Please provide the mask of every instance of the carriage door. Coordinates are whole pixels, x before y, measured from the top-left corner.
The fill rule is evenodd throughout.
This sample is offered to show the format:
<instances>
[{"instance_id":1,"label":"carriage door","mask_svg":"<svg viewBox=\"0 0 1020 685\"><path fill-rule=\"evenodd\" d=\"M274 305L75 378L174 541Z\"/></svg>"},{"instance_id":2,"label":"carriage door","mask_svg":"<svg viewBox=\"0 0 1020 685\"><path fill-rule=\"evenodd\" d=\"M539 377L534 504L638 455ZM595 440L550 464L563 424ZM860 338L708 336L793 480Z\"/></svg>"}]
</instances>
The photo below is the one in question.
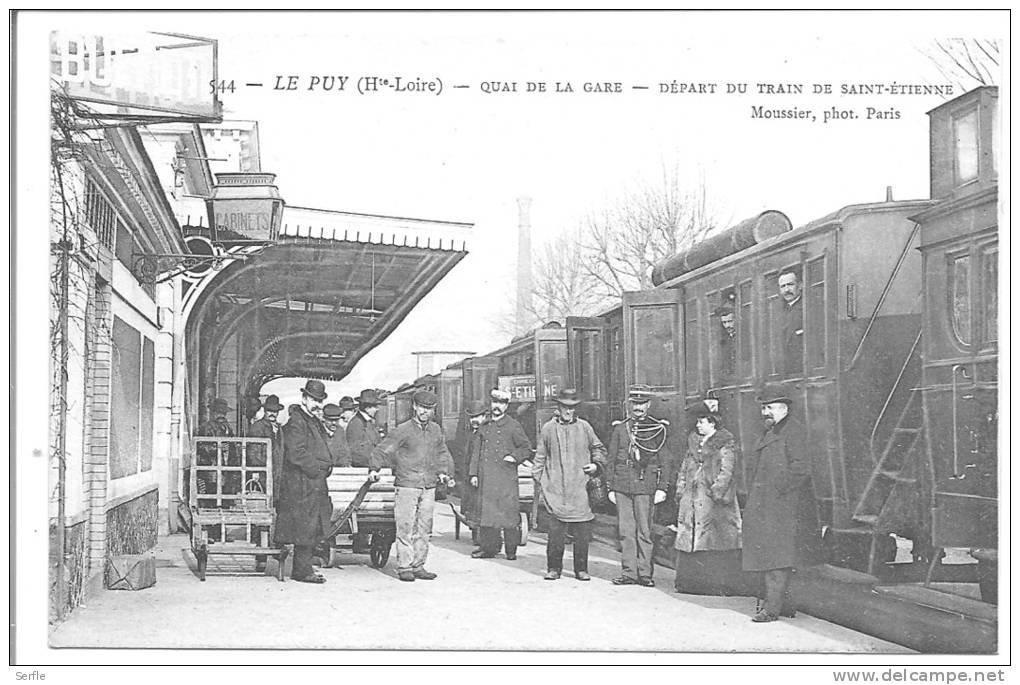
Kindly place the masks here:
<instances>
[{"instance_id":1,"label":"carriage door","mask_svg":"<svg viewBox=\"0 0 1020 685\"><path fill-rule=\"evenodd\" d=\"M534 331L534 346L536 390L535 412L536 416L536 436L542 425L552 419L555 406L555 397L561 389L568 387L567 346L567 337L565 328L545 328Z\"/></svg>"},{"instance_id":2,"label":"carriage door","mask_svg":"<svg viewBox=\"0 0 1020 685\"><path fill-rule=\"evenodd\" d=\"M625 375L626 385L641 384L650 386L657 397L650 407L652 415L671 421L671 435L684 435L686 431L684 408L684 380L681 363L683 348L681 329L682 290L678 289L624 292L624 319Z\"/></svg>"},{"instance_id":3,"label":"carriage door","mask_svg":"<svg viewBox=\"0 0 1020 685\"><path fill-rule=\"evenodd\" d=\"M567 339L568 383L577 390L584 401L580 408L579 415L590 423L604 443L608 445L610 422L608 402L606 346L607 327L605 320L599 317L567 317Z\"/></svg>"}]
</instances>

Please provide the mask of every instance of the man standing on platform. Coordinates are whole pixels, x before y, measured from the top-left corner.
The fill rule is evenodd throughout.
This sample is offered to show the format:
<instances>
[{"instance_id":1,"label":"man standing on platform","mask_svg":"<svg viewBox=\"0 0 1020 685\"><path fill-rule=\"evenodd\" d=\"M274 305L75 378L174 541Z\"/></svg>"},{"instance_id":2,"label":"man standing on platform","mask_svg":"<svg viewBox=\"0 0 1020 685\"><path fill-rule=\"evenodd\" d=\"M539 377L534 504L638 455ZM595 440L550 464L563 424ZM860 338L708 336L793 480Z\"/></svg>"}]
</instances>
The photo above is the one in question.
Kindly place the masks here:
<instances>
[{"instance_id":1,"label":"man standing on platform","mask_svg":"<svg viewBox=\"0 0 1020 685\"><path fill-rule=\"evenodd\" d=\"M343 412L340 406L330 403L323 408L323 425L327 434L327 439L333 466L338 467L346 467L351 466L351 458L345 432L339 427Z\"/></svg>"},{"instance_id":2,"label":"man standing on platform","mask_svg":"<svg viewBox=\"0 0 1020 685\"><path fill-rule=\"evenodd\" d=\"M575 416L580 400L575 389L563 389L556 397L559 413L542 427L538 441L532 476L540 488L543 504L550 515L547 551L547 572L543 579L556 580L561 577L566 537L568 530L573 537L573 564L575 576L579 581L589 581L588 564L588 552L594 515L589 504L586 484L590 476L596 476L603 468L607 451L588 422Z\"/></svg>"},{"instance_id":3,"label":"man standing on platform","mask_svg":"<svg viewBox=\"0 0 1020 685\"><path fill-rule=\"evenodd\" d=\"M622 548L622 575L612 580L615 585L640 585L653 588L653 549L652 526L654 506L666 501L666 492L674 477L676 456L665 452L668 423L650 416L649 411L652 395L649 386L637 385L631 387L628 398L629 416L622 421L615 422L609 446L607 477L610 501L617 505L618 530Z\"/></svg>"},{"instance_id":4,"label":"man standing on platform","mask_svg":"<svg viewBox=\"0 0 1020 685\"><path fill-rule=\"evenodd\" d=\"M472 553L472 558L493 558L504 545L507 560L515 560L521 536L519 494L517 470L518 465L531 458L531 444L520 423L507 415L511 394L494 388L491 392L490 420L477 431L477 449L472 453L468 473L471 486L478 488L480 512L479 550Z\"/></svg>"},{"instance_id":5,"label":"man standing on platform","mask_svg":"<svg viewBox=\"0 0 1020 685\"><path fill-rule=\"evenodd\" d=\"M301 405L291 413L288 422L282 429L284 456L279 501L277 512L276 539L278 543L293 543L294 553L292 579L302 582L321 584L327 580L322 575L315 573L311 562L313 549L331 528L332 505L328 493L327 478L333 468L325 429L320 418L327 394L323 382L309 379L302 390Z\"/></svg>"},{"instance_id":6,"label":"man standing on platform","mask_svg":"<svg viewBox=\"0 0 1020 685\"><path fill-rule=\"evenodd\" d=\"M392 467L395 478L395 500L394 511L397 532L396 545L399 580L408 582L435 579L437 575L424 569L429 549L429 538L432 531L436 484L443 481L449 488L455 486L455 480L447 475L453 471L453 460L439 425L431 421L437 402L436 394L421 389L412 396L412 418L398 426L376 445L370 455L370 478L378 481L380 468L388 465Z\"/></svg>"},{"instance_id":7,"label":"man standing on platform","mask_svg":"<svg viewBox=\"0 0 1020 685\"><path fill-rule=\"evenodd\" d=\"M230 411L229 405L224 399L216 398L209 405L210 418L198 426L194 434L196 437L225 438L234 437L235 433L227 420L227 415ZM196 466L212 466L217 465L218 455L218 449L216 441L199 441L197 447ZM216 475L213 471L199 471L196 477L196 487L199 494L214 494L217 488ZM223 445L223 465L233 466L237 464L235 445Z\"/></svg>"},{"instance_id":8,"label":"man standing on platform","mask_svg":"<svg viewBox=\"0 0 1020 685\"><path fill-rule=\"evenodd\" d=\"M468 427L469 431L466 442L463 467L463 472L459 476L465 477L461 483L461 513L472 532L472 542L478 545L479 539L479 496L478 488L470 484L467 475L472 463L476 461L480 446L478 431L488 420L488 406L481 400L470 400L466 405L465 411L468 417ZM482 548L478 546L472 552L479 552Z\"/></svg>"},{"instance_id":9,"label":"man standing on platform","mask_svg":"<svg viewBox=\"0 0 1020 685\"><path fill-rule=\"evenodd\" d=\"M344 396L339 401L338 405L341 411L339 422L339 429L345 432L351 420L358 411L356 403L352 397L348 396Z\"/></svg>"},{"instance_id":10,"label":"man standing on platform","mask_svg":"<svg viewBox=\"0 0 1020 685\"><path fill-rule=\"evenodd\" d=\"M794 567L821 564L821 545L817 507L812 488L811 468L805 427L789 415L792 400L781 386L768 386L759 398L765 431L754 449L753 471L746 509L743 515L743 571L763 573L764 598L752 620L756 622L769 622L777 620L779 616L793 616L796 611L789 598L789 584Z\"/></svg>"},{"instance_id":11,"label":"man standing on platform","mask_svg":"<svg viewBox=\"0 0 1020 685\"><path fill-rule=\"evenodd\" d=\"M279 486L283 460L281 427L278 421L279 412L284 408L277 395L268 395L262 406L263 413L262 417L254 421L248 431L249 437L266 438L271 440L272 473L266 475L271 479L274 499L274 505L279 495ZM250 447L249 466L265 466L267 462L264 448L260 445Z\"/></svg>"},{"instance_id":12,"label":"man standing on platform","mask_svg":"<svg viewBox=\"0 0 1020 685\"><path fill-rule=\"evenodd\" d=\"M358 399L358 412L351 418L346 430L347 441L351 453L352 465L356 467L368 467L370 463L370 456L374 448L381 439L381 434L375 422L375 417L378 412L380 402L376 391L371 389L364 389Z\"/></svg>"}]
</instances>

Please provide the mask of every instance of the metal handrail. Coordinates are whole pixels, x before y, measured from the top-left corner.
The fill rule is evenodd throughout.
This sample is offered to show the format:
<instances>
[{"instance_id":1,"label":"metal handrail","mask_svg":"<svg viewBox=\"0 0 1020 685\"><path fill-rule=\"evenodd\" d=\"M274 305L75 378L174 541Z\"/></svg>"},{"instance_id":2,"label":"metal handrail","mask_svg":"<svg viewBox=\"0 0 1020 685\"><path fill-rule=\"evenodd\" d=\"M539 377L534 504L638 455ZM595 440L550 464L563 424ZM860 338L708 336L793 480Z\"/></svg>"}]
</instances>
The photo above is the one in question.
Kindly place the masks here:
<instances>
[{"instance_id":1,"label":"metal handrail","mask_svg":"<svg viewBox=\"0 0 1020 685\"><path fill-rule=\"evenodd\" d=\"M906 258L909 253L910 247L919 231L921 225L916 222L902 249L896 264L876 304L867 326L858 344L854 354L846 370L852 370L861 356L864 344L878 317L880 311L896 277Z\"/></svg>"},{"instance_id":2,"label":"metal handrail","mask_svg":"<svg viewBox=\"0 0 1020 685\"><path fill-rule=\"evenodd\" d=\"M869 451L874 465L878 466L878 460L875 454L875 449L874 444L878 429L886 414L891 403L893 396L899 387L901 381L922 337L923 329L919 329L915 340L908 353L893 385L877 418L872 430L869 442ZM913 400L912 396L908 398L908 405ZM911 389L911 394L915 393L917 389Z\"/></svg>"},{"instance_id":3,"label":"metal handrail","mask_svg":"<svg viewBox=\"0 0 1020 685\"><path fill-rule=\"evenodd\" d=\"M957 479L962 479L967 475L960 472L959 468L958 451L958 388L957 371L961 371L965 379L966 377L966 366L963 364L957 364L952 367L952 413L953 455L953 474L950 478Z\"/></svg>"}]
</instances>

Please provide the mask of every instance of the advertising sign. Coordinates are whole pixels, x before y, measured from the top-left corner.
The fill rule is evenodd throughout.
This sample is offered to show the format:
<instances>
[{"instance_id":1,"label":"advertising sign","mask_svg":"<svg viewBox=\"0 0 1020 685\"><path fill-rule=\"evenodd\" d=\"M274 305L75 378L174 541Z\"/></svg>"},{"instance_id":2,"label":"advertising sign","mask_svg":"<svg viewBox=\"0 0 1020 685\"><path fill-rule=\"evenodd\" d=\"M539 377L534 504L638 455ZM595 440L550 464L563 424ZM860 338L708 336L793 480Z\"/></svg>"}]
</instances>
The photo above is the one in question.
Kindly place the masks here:
<instances>
[{"instance_id":1,"label":"advertising sign","mask_svg":"<svg viewBox=\"0 0 1020 685\"><path fill-rule=\"evenodd\" d=\"M50 77L73 99L93 103L98 114L113 117L175 117L186 120L219 121L222 116L217 87L217 40L172 34L146 33L127 35L89 35L54 31L50 36Z\"/></svg>"}]
</instances>

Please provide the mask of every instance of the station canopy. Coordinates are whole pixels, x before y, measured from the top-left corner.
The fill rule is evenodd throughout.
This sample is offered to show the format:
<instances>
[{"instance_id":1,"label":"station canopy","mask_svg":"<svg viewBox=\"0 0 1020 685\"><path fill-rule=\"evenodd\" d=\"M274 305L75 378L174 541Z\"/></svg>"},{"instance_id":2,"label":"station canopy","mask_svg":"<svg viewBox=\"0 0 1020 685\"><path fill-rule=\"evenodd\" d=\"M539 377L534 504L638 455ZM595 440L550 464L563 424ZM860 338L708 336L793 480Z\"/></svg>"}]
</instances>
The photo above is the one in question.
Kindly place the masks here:
<instances>
[{"instance_id":1,"label":"station canopy","mask_svg":"<svg viewBox=\"0 0 1020 685\"><path fill-rule=\"evenodd\" d=\"M471 224L335 212L287 206L284 212L283 225L277 240L245 261L233 262L214 275L196 297L188 323L188 335L191 381L198 380L203 394L230 397L235 391L243 397L253 397L264 383L283 376L340 380L350 373L357 361L381 342L466 254L466 240Z\"/></svg>"}]
</instances>

